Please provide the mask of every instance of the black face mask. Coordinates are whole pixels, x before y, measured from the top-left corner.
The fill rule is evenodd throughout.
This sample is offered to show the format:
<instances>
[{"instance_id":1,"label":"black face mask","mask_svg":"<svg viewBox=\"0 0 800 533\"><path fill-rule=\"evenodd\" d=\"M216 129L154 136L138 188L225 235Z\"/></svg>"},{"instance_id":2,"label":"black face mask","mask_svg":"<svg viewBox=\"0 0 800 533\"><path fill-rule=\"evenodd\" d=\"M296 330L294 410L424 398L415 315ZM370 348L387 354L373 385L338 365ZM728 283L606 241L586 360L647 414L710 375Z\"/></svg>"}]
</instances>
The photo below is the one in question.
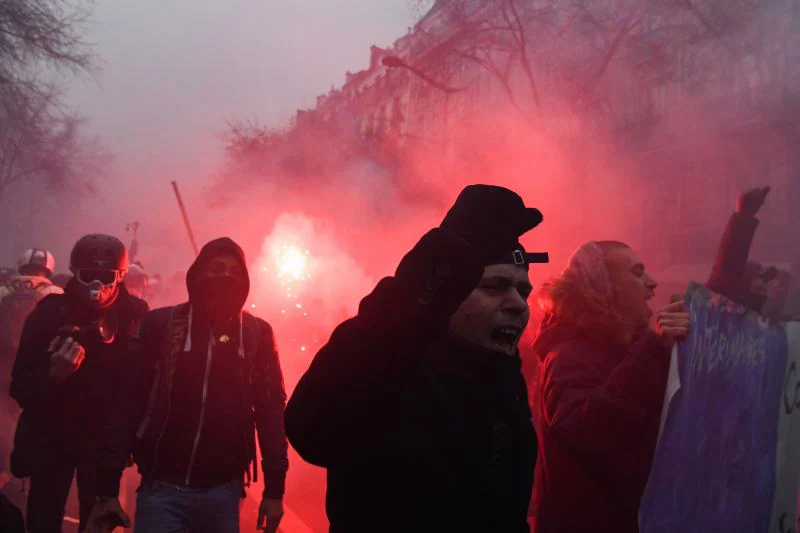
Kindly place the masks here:
<instances>
[{"instance_id":1,"label":"black face mask","mask_svg":"<svg viewBox=\"0 0 800 533\"><path fill-rule=\"evenodd\" d=\"M196 306L201 313L208 317L214 317L225 318L237 315L241 312L247 296L244 283L228 276L218 276L205 279L197 283L196 289L192 295L192 304Z\"/></svg>"}]
</instances>

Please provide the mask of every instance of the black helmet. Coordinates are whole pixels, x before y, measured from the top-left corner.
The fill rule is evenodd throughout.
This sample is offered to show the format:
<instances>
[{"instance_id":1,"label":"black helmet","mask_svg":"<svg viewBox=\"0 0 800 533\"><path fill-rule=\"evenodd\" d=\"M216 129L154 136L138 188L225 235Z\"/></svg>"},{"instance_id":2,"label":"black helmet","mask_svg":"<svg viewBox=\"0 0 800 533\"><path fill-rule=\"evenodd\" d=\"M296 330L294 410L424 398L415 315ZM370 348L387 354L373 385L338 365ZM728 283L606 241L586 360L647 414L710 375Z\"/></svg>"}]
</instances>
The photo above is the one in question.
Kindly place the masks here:
<instances>
[{"instance_id":1,"label":"black helmet","mask_svg":"<svg viewBox=\"0 0 800 533\"><path fill-rule=\"evenodd\" d=\"M123 243L115 237L101 234L92 234L81 238L73 248L70 259L70 269L78 283L83 288L79 291L90 305L102 308L111 307L119 294L119 287L128 269L128 256L127 251Z\"/></svg>"},{"instance_id":2,"label":"black helmet","mask_svg":"<svg viewBox=\"0 0 800 533\"><path fill-rule=\"evenodd\" d=\"M101 234L91 234L83 237L75 244L70 257L70 269L74 271L78 269L91 269L116 270L123 274L128 271L128 254L125 246L117 237Z\"/></svg>"}]
</instances>

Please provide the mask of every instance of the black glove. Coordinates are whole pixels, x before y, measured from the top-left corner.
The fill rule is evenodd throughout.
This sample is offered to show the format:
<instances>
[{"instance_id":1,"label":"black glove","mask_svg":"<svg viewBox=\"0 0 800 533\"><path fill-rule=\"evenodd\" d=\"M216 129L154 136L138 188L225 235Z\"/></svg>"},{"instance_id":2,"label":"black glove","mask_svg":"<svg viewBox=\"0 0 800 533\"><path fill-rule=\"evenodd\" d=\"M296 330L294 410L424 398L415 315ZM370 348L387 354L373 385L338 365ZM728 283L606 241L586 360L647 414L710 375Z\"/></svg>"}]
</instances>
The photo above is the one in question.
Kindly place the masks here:
<instances>
[{"instance_id":1,"label":"black glove","mask_svg":"<svg viewBox=\"0 0 800 533\"><path fill-rule=\"evenodd\" d=\"M409 337L422 338L432 338L446 331L451 316L477 285L482 277L484 268L472 246L462 238L446 230L435 228L424 235L416 245L403 257L393 277L383 278L371 293L360 302L358 314L364 326L364 331L383 339L401 337L402 341L407 341Z\"/></svg>"},{"instance_id":2,"label":"black glove","mask_svg":"<svg viewBox=\"0 0 800 533\"><path fill-rule=\"evenodd\" d=\"M477 285L483 274L483 265L474 246L458 235L445 229L435 228L424 235L414 247L402 260L396 271L395 278L409 293L414 298L415 303L434 308L436 314L450 316Z\"/></svg>"},{"instance_id":3,"label":"black glove","mask_svg":"<svg viewBox=\"0 0 800 533\"><path fill-rule=\"evenodd\" d=\"M769 186L765 186L752 189L740 195L737 204L737 212L745 216L755 217L764 203L767 196L771 189Z\"/></svg>"}]
</instances>

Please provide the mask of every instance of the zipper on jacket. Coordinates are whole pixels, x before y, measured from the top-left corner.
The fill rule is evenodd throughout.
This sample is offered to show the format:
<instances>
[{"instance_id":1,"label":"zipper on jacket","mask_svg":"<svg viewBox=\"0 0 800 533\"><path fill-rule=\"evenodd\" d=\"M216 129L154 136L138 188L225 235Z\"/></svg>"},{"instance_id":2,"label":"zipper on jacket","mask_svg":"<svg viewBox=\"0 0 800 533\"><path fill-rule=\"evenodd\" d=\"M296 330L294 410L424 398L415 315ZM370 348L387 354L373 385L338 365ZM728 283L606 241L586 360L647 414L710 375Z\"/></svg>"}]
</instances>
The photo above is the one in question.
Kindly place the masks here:
<instances>
[{"instance_id":1,"label":"zipper on jacket","mask_svg":"<svg viewBox=\"0 0 800 533\"><path fill-rule=\"evenodd\" d=\"M209 342L202 392L201 401L200 417L186 473L185 483L186 487L190 484L192 471L200 438L204 424L205 413L208 388L209 374L214 345L213 334Z\"/></svg>"},{"instance_id":2,"label":"zipper on jacket","mask_svg":"<svg viewBox=\"0 0 800 533\"><path fill-rule=\"evenodd\" d=\"M254 480L250 473L251 464L255 465L255 452L251 445L256 443L251 443L250 434L248 433L249 427L246 422L243 429L243 437L244 447L247 458L246 474L247 482L247 488ZM240 367L239 375L242 394L242 404L247 415L246 420L252 420L251 411L251 402L248 401L248 388L244 375L245 371Z\"/></svg>"},{"instance_id":3,"label":"zipper on jacket","mask_svg":"<svg viewBox=\"0 0 800 533\"><path fill-rule=\"evenodd\" d=\"M161 442L164 435L169 422L171 411L171 400L169 392L167 395L167 405L166 416L154 446L154 460L150 475L152 476L156 474L159 460L159 451Z\"/></svg>"}]
</instances>

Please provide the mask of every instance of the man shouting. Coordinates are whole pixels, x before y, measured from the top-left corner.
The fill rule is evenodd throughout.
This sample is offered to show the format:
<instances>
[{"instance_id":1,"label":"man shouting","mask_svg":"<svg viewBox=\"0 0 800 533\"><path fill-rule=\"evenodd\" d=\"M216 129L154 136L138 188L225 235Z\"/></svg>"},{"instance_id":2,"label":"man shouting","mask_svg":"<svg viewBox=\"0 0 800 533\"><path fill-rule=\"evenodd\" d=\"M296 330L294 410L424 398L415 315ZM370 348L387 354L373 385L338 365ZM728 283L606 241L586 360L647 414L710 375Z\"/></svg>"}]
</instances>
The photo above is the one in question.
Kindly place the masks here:
<instances>
[{"instance_id":1,"label":"man shouting","mask_svg":"<svg viewBox=\"0 0 800 533\"><path fill-rule=\"evenodd\" d=\"M501 187L474 185L464 189L439 227L428 231L400 263L393 277L384 278L361 303L357 316L341 324L315 358L295 390L287 408L286 425L290 441L305 460L328 469L327 509L332 533L434 531L511 533L528 532L527 516L537 447L517 346L529 318L528 298L532 289L528 272L529 262L546 260L543 254L527 254L517 239L542 221L541 212L527 207L516 193Z\"/></svg>"}]
</instances>

